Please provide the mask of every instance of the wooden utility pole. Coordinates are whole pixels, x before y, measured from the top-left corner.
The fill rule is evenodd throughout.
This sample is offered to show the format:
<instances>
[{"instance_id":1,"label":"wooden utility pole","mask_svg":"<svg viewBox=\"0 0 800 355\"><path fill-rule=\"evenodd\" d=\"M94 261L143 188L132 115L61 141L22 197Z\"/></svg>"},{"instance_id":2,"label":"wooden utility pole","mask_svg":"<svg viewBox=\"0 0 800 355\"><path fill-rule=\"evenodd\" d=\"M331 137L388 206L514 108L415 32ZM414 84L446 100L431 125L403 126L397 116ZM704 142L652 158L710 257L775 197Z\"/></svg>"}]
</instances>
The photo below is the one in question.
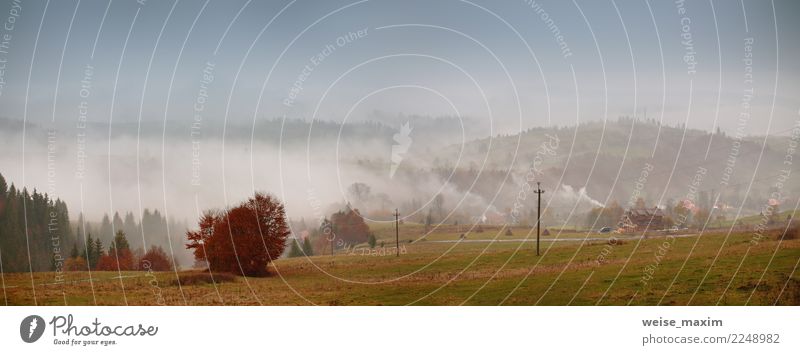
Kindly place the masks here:
<instances>
[{"instance_id":1,"label":"wooden utility pole","mask_svg":"<svg viewBox=\"0 0 800 355\"><path fill-rule=\"evenodd\" d=\"M396 256L399 257L399 213L397 209L396 209L394 214L395 218L396 234Z\"/></svg>"},{"instance_id":2,"label":"wooden utility pole","mask_svg":"<svg viewBox=\"0 0 800 355\"><path fill-rule=\"evenodd\" d=\"M537 182L537 190L533 191L538 195L537 219L537 227L536 225L537 230L536 251L536 255L539 256L540 254L540 229L541 221L540 223L541 211L541 194L545 192L540 186L540 182Z\"/></svg>"}]
</instances>

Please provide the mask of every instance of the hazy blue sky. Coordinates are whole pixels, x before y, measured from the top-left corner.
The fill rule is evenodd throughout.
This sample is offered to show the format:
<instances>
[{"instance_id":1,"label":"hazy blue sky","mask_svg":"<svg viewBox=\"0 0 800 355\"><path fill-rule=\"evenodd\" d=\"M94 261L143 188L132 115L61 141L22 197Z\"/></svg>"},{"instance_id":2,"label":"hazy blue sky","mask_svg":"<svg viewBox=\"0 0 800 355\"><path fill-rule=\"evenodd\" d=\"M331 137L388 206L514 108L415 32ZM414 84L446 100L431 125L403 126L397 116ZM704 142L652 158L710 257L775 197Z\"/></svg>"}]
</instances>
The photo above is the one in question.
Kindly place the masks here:
<instances>
[{"instance_id":1,"label":"hazy blue sky","mask_svg":"<svg viewBox=\"0 0 800 355\"><path fill-rule=\"evenodd\" d=\"M798 118L799 44L800 3L796 1L615 1L386 1L148 1L143 6L133 0L85 1L23 1L13 30L1 30L11 36L10 47L0 60L6 59L0 116L37 122L77 120L80 87L86 65L93 66L89 121L137 121L142 98L142 120L190 122L207 61L215 63L203 119L223 121L227 107L229 121L250 122L256 112L259 118L284 116L310 118L318 105L319 118L341 120L352 109L351 119L368 118L372 110L404 114L461 115L486 120L492 115L494 128L505 131L531 126L613 118L647 110L649 116L673 124L688 121L689 127L735 129L744 91L745 39L752 36L753 107L747 133L764 134L775 99L771 131L785 130ZM336 47L303 81L291 108L283 103L311 56L321 53L328 43ZM696 74L690 75L683 58L688 49L681 41L687 17L696 60ZM336 38L365 29L365 35L339 47ZM4 23L15 3L7 0L0 9ZM561 44L553 33L555 24L563 37ZM346 73L323 98L325 90ZM562 47L573 53L565 58Z\"/></svg>"},{"instance_id":2,"label":"hazy blue sky","mask_svg":"<svg viewBox=\"0 0 800 355\"><path fill-rule=\"evenodd\" d=\"M0 118L27 120L40 128L1 133L0 169L10 182L46 191L67 200L71 208L97 218L107 212L156 208L190 219L201 209L223 206L260 189L278 193L292 211L310 215L309 190L325 204L343 201L345 186L354 181L371 181L375 190L392 192L403 198L414 195L393 185L393 180L348 167L347 157L334 156L340 146L388 160L392 153L389 142L338 142L336 150L323 143L323 153L279 149L257 140L262 132L255 131L256 145L223 133L223 124L235 124L241 133L255 120L279 117L319 118L338 121L378 119L398 127L407 120L398 115L463 116L471 138L547 125L564 125L643 114L671 125L686 123L688 127L749 135L786 134L800 117L800 86L800 1L765 1L454 1L157 1L138 2L134 0L2 1L0 10ZM460 132L417 132L412 137L427 137L424 146L438 147ZM418 182L416 195L432 197L436 191ZM103 125L82 129L83 122L111 123L108 136ZM57 137L49 144L46 128L56 127ZM162 122L168 122L171 136L161 137ZM145 138L134 136L140 119ZM203 130L193 137L192 125L199 122ZM193 184L194 175L201 176L202 184Z\"/></svg>"}]
</instances>

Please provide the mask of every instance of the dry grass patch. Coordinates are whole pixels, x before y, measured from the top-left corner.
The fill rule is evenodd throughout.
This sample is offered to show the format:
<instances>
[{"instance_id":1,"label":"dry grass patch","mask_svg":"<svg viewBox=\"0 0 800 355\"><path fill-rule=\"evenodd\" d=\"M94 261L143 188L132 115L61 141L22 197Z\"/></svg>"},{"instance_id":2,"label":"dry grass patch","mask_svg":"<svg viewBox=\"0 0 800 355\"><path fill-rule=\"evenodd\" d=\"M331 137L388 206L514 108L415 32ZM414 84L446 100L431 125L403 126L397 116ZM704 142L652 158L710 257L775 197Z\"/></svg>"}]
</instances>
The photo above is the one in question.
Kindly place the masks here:
<instances>
[{"instance_id":1,"label":"dry grass patch","mask_svg":"<svg viewBox=\"0 0 800 355\"><path fill-rule=\"evenodd\" d=\"M790 227L785 230L782 236L779 237L779 239L788 240L793 240L798 239L798 235L800 227L797 223L793 223Z\"/></svg>"},{"instance_id":2,"label":"dry grass patch","mask_svg":"<svg viewBox=\"0 0 800 355\"><path fill-rule=\"evenodd\" d=\"M180 283L183 286L191 285L216 284L236 281L236 276L228 273L211 273L207 271L194 271L182 272L178 274L178 279L172 281L171 285L176 286Z\"/></svg>"}]
</instances>

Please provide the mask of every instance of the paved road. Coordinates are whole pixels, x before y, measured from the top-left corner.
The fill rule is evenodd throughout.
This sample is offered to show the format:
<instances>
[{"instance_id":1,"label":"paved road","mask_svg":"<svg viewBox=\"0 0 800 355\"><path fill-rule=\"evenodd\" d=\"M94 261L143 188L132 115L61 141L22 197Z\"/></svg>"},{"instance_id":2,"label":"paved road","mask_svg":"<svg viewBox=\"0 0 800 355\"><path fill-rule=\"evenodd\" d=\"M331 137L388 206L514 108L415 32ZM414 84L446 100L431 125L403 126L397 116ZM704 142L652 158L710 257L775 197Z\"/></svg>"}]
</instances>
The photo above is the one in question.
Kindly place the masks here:
<instances>
[{"instance_id":1,"label":"paved road","mask_svg":"<svg viewBox=\"0 0 800 355\"><path fill-rule=\"evenodd\" d=\"M415 243L479 243L502 242L536 242L536 238L529 238L527 239L466 239L444 240L417 242ZM611 239L611 237L591 237L589 238L563 238L559 239L553 238L541 238L540 242L571 242L594 241L607 241ZM632 240L647 239L662 238L666 236L662 235L659 235L657 236L620 236L615 238L618 240ZM680 235L673 235L673 237L680 238L693 237L698 235L696 234L682 234Z\"/></svg>"}]
</instances>

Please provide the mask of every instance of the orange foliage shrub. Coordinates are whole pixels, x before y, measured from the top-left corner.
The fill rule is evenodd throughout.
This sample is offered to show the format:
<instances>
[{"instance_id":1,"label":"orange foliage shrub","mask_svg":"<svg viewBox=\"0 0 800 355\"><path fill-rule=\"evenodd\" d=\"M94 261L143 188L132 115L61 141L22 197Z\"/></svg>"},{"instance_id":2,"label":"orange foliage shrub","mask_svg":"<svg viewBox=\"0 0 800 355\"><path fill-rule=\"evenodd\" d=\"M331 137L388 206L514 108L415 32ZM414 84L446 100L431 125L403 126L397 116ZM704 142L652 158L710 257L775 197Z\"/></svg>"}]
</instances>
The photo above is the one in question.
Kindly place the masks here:
<instances>
[{"instance_id":1,"label":"orange foliage shrub","mask_svg":"<svg viewBox=\"0 0 800 355\"><path fill-rule=\"evenodd\" d=\"M151 246L147 252L141 258L139 263L140 269L144 270L161 271L168 271L173 270L171 260L162 248L158 246Z\"/></svg>"},{"instance_id":2,"label":"orange foliage shrub","mask_svg":"<svg viewBox=\"0 0 800 355\"><path fill-rule=\"evenodd\" d=\"M87 260L79 256L75 258L69 258L65 261L64 266L64 271L87 271L88 267Z\"/></svg>"},{"instance_id":3,"label":"orange foliage shrub","mask_svg":"<svg viewBox=\"0 0 800 355\"><path fill-rule=\"evenodd\" d=\"M266 275L268 263L277 258L283 253L289 231L284 206L272 196L256 192L255 196L235 207L217 213L207 212L199 219L199 230L187 232L188 243L186 248L194 250L195 259L208 261L209 269L214 273L225 272L250 276Z\"/></svg>"},{"instance_id":4,"label":"orange foliage shrub","mask_svg":"<svg viewBox=\"0 0 800 355\"><path fill-rule=\"evenodd\" d=\"M133 270L134 262L132 253L127 249L116 250L116 253L107 254L103 254L99 259L95 268L96 270L101 271Z\"/></svg>"},{"instance_id":5,"label":"orange foliage shrub","mask_svg":"<svg viewBox=\"0 0 800 355\"><path fill-rule=\"evenodd\" d=\"M98 260L94 270L103 271L116 271L118 270L113 258L105 254L103 254Z\"/></svg>"}]
</instances>

